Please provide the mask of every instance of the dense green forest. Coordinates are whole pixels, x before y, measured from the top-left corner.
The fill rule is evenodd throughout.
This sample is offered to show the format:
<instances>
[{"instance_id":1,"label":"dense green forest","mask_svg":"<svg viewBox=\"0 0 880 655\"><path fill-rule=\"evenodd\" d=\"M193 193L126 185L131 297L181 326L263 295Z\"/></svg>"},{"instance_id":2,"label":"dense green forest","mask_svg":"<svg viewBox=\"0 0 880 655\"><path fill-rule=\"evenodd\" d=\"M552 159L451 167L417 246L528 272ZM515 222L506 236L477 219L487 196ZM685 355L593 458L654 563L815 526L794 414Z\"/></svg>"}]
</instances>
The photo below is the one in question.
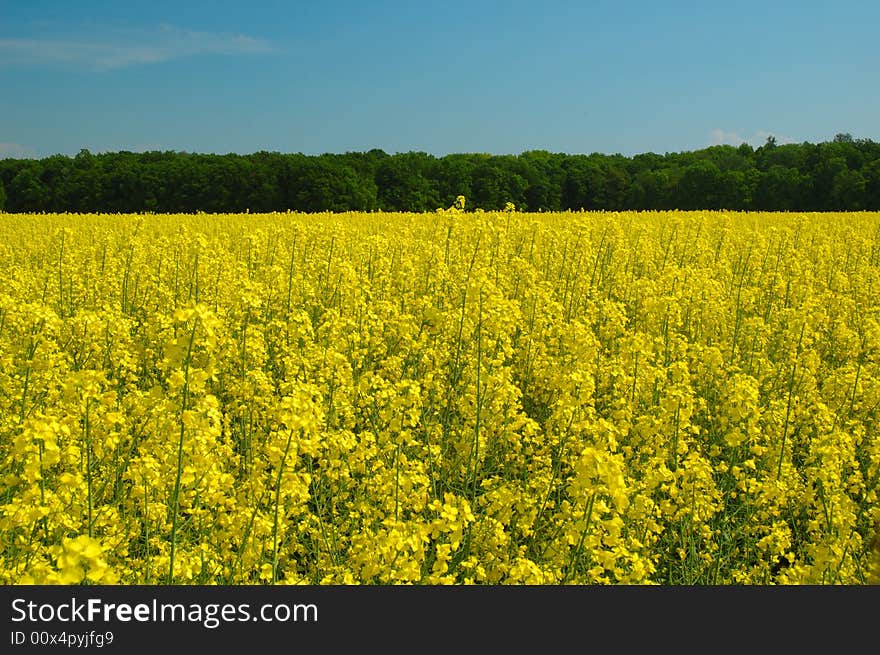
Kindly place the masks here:
<instances>
[{"instance_id":1,"label":"dense green forest","mask_svg":"<svg viewBox=\"0 0 880 655\"><path fill-rule=\"evenodd\" d=\"M389 154L381 150L317 155L259 152L251 155L162 152L93 154L84 149L74 157L59 155L38 159L0 159L0 209L10 212L229 212L384 210L427 211L450 206L458 195L466 196L469 208L502 209L508 201L523 211L551 211L569 209L605 210L706 209L815 211L880 210L880 143L839 133L831 142L778 145L771 136L762 147L721 145L690 152L639 155L563 154L537 150L516 155L454 154L438 157L421 152Z\"/></svg>"}]
</instances>

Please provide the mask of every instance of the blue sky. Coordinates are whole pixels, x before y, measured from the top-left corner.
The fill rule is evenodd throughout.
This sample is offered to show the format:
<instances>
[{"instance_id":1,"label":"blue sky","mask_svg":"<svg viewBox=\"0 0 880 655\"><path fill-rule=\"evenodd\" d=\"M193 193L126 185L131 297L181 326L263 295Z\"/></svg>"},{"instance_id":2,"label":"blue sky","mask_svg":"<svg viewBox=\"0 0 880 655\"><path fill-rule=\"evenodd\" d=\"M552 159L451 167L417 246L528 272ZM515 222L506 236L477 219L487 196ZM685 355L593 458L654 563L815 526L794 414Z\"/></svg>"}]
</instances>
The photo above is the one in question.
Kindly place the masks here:
<instances>
[{"instance_id":1,"label":"blue sky","mask_svg":"<svg viewBox=\"0 0 880 655\"><path fill-rule=\"evenodd\" d=\"M425 151L439 156L456 152L518 153L535 148L570 153L661 153L695 149L718 143L762 143L770 133L780 142L826 141L839 132L880 141L880 1L725 2L559 1L333 2L249 2L0 0L0 157L45 156L57 153L160 150L249 153L261 150L312 154L383 149L388 152Z\"/></svg>"}]
</instances>

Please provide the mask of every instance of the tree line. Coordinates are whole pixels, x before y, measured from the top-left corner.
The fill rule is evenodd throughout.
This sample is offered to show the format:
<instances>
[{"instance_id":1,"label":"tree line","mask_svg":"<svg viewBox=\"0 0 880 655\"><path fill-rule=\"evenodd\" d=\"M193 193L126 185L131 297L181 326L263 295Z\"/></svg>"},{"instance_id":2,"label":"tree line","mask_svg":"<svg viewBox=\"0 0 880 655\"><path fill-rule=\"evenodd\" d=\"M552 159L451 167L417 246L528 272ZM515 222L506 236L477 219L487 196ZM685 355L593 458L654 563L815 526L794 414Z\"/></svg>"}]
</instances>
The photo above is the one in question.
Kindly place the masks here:
<instances>
[{"instance_id":1,"label":"tree line","mask_svg":"<svg viewBox=\"0 0 880 655\"><path fill-rule=\"evenodd\" d=\"M378 149L340 154L306 155L262 151L252 154L198 154L175 151L92 153L85 149L75 156L56 155L40 159L0 159L0 208L8 212L171 212L372 211L430 211L453 204L458 195L466 196L468 209L502 210L509 201L524 211L712 209L784 211L835 211L880 210L880 143L839 133L833 140L820 143L778 144L772 136L761 147L720 145L687 152L637 155L565 154L533 149L518 155L454 154L438 157L422 152L390 154Z\"/></svg>"}]
</instances>

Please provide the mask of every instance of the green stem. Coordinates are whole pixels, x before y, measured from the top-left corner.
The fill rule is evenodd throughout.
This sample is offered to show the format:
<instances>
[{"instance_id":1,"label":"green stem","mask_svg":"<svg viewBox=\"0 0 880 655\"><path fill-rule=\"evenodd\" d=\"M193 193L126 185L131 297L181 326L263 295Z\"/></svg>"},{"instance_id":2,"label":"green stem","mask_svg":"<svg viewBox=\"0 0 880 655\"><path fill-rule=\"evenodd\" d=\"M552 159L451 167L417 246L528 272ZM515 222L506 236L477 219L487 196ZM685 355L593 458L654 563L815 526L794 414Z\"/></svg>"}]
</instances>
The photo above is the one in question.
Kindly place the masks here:
<instances>
[{"instance_id":1,"label":"green stem","mask_svg":"<svg viewBox=\"0 0 880 655\"><path fill-rule=\"evenodd\" d=\"M92 464L92 451L90 435L90 408L91 398L86 398L86 407L84 420L86 455L88 515L88 537L93 538L93 487Z\"/></svg>"},{"instance_id":2,"label":"green stem","mask_svg":"<svg viewBox=\"0 0 880 655\"><path fill-rule=\"evenodd\" d=\"M198 317L194 321L189 341L187 353L184 363L184 374L185 378L182 396L180 429L177 447L177 469L172 501L172 524L168 581L168 585L173 583L177 536L180 492L182 475L183 449L185 430L185 424L182 417L187 409L189 398L189 373L193 344L198 323Z\"/></svg>"},{"instance_id":3,"label":"green stem","mask_svg":"<svg viewBox=\"0 0 880 655\"><path fill-rule=\"evenodd\" d=\"M577 562L580 557L585 539L590 527L592 514L596 493L594 491L589 500L586 515L585 524L580 536L578 544L570 562L565 576L560 584L566 584L573 574Z\"/></svg>"},{"instance_id":4,"label":"green stem","mask_svg":"<svg viewBox=\"0 0 880 655\"><path fill-rule=\"evenodd\" d=\"M473 474L471 498L472 504L476 498L478 482L479 455L481 420L483 398L481 392L482 344L482 316L483 300L481 291L479 301L478 310L477 335L476 388L476 405L474 435L474 439L472 448L473 462Z\"/></svg>"},{"instance_id":5,"label":"green stem","mask_svg":"<svg viewBox=\"0 0 880 655\"><path fill-rule=\"evenodd\" d=\"M288 436L285 447L279 466L276 482L276 490L274 507L273 526L273 553L272 580L273 586L277 581L278 551L278 522L280 501L281 483L285 465L292 439L293 430L288 430Z\"/></svg>"},{"instance_id":6,"label":"green stem","mask_svg":"<svg viewBox=\"0 0 880 655\"><path fill-rule=\"evenodd\" d=\"M805 327L805 323L803 323L796 351L795 361L792 367L789 383L787 405L783 433L781 442L779 459L777 473L777 480L781 478L787 434L789 424L793 394L793 390L795 385L795 374L797 366L797 358L800 354L802 341Z\"/></svg>"},{"instance_id":7,"label":"green stem","mask_svg":"<svg viewBox=\"0 0 880 655\"><path fill-rule=\"evenodd\" d=\"M396 447L395 460L395 490L394 494L395 508L395 520L399 520L399 488L400 466L400 457L401 445L399 442Z\"/></svg>"},{"instance_id":8,"label":"green stem","mask_svg":"<svg viewBox=\"0 0 880 655\"><path fill-rule=\"evenodd\" d=\"M143 477L144 487L144 496L145 546L146 571L145 578L146 585L151 583L151 561L150 544L149 521L149 511L148 488L146 477Z\"/></svg>"}]
</instances>

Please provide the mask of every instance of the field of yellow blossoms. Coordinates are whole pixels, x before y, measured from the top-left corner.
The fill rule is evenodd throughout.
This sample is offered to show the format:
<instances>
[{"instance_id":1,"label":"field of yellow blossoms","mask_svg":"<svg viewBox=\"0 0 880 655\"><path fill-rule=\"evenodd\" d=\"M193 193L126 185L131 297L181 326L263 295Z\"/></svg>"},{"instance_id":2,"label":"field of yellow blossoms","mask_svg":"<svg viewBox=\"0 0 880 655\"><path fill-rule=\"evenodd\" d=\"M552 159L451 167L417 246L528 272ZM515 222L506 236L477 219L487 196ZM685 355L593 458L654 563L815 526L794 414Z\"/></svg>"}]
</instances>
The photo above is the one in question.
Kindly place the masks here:
<instances>
[{"instance_id":1,"label":"field of yellow blossoms","mask_svg":"<svg viewBox=\"0 0 880 655\"><path fill-rule=\"evenodd\" d=\"M0 582L7 584L468 584L863 584L878 581L877 529L880 517L880 215L694 212L524 213L499 212L195 215L0 215Z\"/></svg>"}]
</instances>

